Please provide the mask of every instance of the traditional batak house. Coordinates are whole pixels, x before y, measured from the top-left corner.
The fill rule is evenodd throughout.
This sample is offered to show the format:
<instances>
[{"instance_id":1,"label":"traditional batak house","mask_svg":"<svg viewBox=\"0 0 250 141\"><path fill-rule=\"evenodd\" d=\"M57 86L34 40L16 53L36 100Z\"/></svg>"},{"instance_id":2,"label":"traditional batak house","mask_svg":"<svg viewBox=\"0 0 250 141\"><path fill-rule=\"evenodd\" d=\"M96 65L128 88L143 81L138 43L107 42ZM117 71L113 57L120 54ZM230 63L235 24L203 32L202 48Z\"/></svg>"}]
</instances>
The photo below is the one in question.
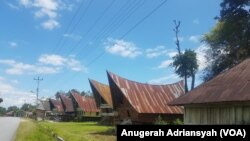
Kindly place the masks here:
<instances>
[{"instance_id":1,"label":"traditional batak house","mask_svg":"<svg viewBox=\"0 0 250 141\"><path fill-rule=\"evenodd\" d=\"M188 93L171 102L171 105L183 105L185 109L184 123L187 124L250 124L250 59L248 59L234 67L228 70L223 72L215 77L209 81L202 84Z\"/></svg>"},{"instance_id":2,"label":"traditional batak house","mask_svg":"<svg viewBox=\"0 0 250 141\"><path fill-rule=\"evenodd\" d=\"M58 115L60 115L64 113L64 111L61 100L59 100L49 99L51 109L52 113L54 113Z\"/></svg>"},{"instance_id":3,"label":"traditional batak house","mask_svg":"<svg viewBox=\"0 0 250 141\"><path fill-rule=\"evenodd\" d=\"M43 100L45 101L40 100L39 102L38 100L38 104L36 108L37 120L44 120L45 118L47 119L49 118L51 113L51 109L50 104L48 100Z\"/></svg>"},{"instance_id":4,"label":"traditional batak house","mask_svg":"<svg viewBox=\"0 0 250 141\"><path fill-rule=\"evenodd\" d=\"M73 106L75 110L76 112L77 110L77 116L78 120L82 120L86 121L86 120L90 121L99 120L100 118L100 110L97 108L96 103L94 98L90 96L81 96L78 92L74 91L71 91L71 97L73 102Z\"/></svg>"},{"instance_id":5,"label":"traditional batak house","mask_svg":"<svg viewBox=\"0 0 250 141\"><path fill-rule=\"evenodd\" d=\"M61 100L60 99L56 100L52 99L49 99L51 110L51 119L60 121L60 119L61 121L64 114L64 111Z\"/></svg>"},{"instance_id":6,"label":"traditional batak house","mask_svg":"<svg viewBox=\"0 0 250 141\"><path fill-rule=\"evenodd\" d=\"M59 94L59 97L62 103L62 104L64 111L64 116L61 118L63 118L62 120L66 121L71 120L75 117L76 113L76 112L73 107L73 103L71 98L63 94Z\"/></svg>"},{"instance_id":7,"label":"traditional batak house","mask_svg":"<svg viewBox=\"0 0 250 141\"><path fill-rule=\"evenodd\" d=\"M173 106L168 106L169 102L184 94L184 85L183 81L178 82L173 84L165 85L155 85L145 84L125 79L121 77L110 72L108 72L108 78L110 86L111 93L112 95L113 107L117 114L117 118L118 122L121 121L131 120L134 124L147 123L151 123L155 122L159 114L163 120L170 122L176 120L177 118L182 119L183 117L183 109L177 106L171 107Z\"/></svg>"},{"instance_id":8,"label":"traditional batak house","mask_svg":"<svg viewBox=\"0 0 250 141\"><path fill-rule=\"evenodd\" d=\"M97 81L89 79L89 82L98 108L100 108L101 111L100 111L102 118L100 122L100 123L105 124L114 124L114 117L113 106L112 99L111 95L110 88L109 86L101 83Z\"/></svg>"}]
</instances>

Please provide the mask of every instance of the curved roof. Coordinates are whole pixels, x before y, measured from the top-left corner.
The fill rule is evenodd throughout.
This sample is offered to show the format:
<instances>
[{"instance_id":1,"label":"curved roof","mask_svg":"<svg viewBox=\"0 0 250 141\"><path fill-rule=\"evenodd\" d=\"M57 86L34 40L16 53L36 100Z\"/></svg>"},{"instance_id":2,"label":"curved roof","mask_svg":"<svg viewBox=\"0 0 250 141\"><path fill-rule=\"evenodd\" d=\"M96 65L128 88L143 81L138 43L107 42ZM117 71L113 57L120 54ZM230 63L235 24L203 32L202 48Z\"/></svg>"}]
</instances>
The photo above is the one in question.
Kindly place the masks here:
<instances>
[{"instance_id":1,"label":"curved roof","mask_svg":"<svg viewBox=\"0 0 250 141\"><path fill-rule=\"evenodd\" d=\"M169 102L173 100L183 94L184 94L184 85L183 81L178 82L173 84L165 85L154 85L141 83L129 80L121 77L110 72L108 72L108 77L110 84L111 89L111 93L115 102L116 98L119 93L113 90L117 88L118 88L123 96L127 99L131 106L139 113L148 113L169 114L182 114L184 110L180 107L174 106L168 106ZM114 103L114 107L116 103Z\"/></svg>"},{"instance_id":2,"label":"curved roof","mask_svg":"<svg viewBox=\"0 0 250 141\"><path fill-rule=\"evenodd\" d=\"M49 99L50 103L56 108L57 112L63 112L64 111L63 108L62 104L60 100Z\"/></svg>"},{"instance_id":3,"label":"curved roof","mask_svg":"<svg viewBox=\"0 0 250 141\"><path fill-rule=\"evenodd\" d=\"M113 107L112 99L111 94L110 87L107 85L101 83L97 81L89 79L90 84L93 92L95 96L96 95L100 95L105 101L109 106Z\"/></svg>"},{"instance_id":4,"label":"curved roof","mask_svg":"<svg viewBox=\"0 0 250 141\"><path fill-rule=\"evenodd\" d=\"M79 107L80 108L85 112L99 112L99 110L96 105L96 103L94 99L94 98L87 96L81 96L79 93L75 92L71 92L71 94L77 103Z\"/></svg>"},{"instance_id":5,"label":"curved roof","mask_svg":"<svg viewBox=\"0 0 250 141\"><path fill-rule=\"evenodd\" d=\"M59 97L61 98L62 104L63 104L65 109L63 110L66 112L74 112L73 104L71 99L68 97L62 94L60 94Z\"/></svg>"},{"instance_id":6,"label":"curved roof","mask_svg":"<svg viewBox=\"0 0 250 141\"><path fill-rule=\"evenodd\" d=\"M172 104L170 105L178 105L195 104L208 103L229 102L246 101L250 101L250 59L246 59L245 61L234 67L218 75L209 81L202 84L191 91L170 103Z\"/></svg>"}]
</instances>

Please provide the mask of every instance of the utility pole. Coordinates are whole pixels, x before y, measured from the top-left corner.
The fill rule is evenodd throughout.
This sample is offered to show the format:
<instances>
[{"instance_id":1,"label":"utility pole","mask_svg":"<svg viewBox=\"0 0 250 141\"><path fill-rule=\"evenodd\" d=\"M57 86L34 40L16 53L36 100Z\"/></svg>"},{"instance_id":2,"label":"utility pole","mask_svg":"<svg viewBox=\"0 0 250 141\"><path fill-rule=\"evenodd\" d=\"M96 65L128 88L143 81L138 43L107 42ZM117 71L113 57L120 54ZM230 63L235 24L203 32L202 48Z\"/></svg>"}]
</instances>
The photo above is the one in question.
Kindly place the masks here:
<instances>
[{"instance_id":1,"label":"utility pole","mask_svg":"<svg viewBox=\"0 0 250 141\"><path fill-rule=\"evenodd\" d=\"M37 81L37 85L36 96L37 97L36 101L36 105L38 105L38 101L39 89L39 84L41 80L42 82L43 78L41 78L38 76L38 77L33 79L36 81Z\"/></svg>"}]
</instances>

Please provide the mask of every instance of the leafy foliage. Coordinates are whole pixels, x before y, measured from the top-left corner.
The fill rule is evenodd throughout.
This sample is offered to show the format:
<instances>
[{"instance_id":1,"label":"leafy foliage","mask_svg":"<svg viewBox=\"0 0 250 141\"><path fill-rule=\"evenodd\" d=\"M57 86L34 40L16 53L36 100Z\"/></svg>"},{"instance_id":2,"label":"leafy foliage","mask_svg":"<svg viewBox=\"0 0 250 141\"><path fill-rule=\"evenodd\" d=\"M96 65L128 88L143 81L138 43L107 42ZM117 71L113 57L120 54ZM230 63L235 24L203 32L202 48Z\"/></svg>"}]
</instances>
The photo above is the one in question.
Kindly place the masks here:
<instances>
[{"instance_id":1,"label":"leafy foliage","mask_svg":"<svg viewBox=\"0 0 250 141\"><path fill-rule=\"evenodd\" d=\"M24 103L21 107L20 109L24 111L34 111L35 110L35 106L30 104Z\"/></svg>"},{"instance_id":2,"label":"leafy foliage","mask_svg":"<svg viewBox=\"0 0 250 141\"><path fill-rule=\"evenodd\" d=\"M15 112L19 111L19 108L16 106L10 106L9 108L8 106L7 112L14 111Z\"/></svg>"},{"instance_id":3,"label":"leafy foliage","mask_svg":"<svg viewBox=\"0 0 250 141\"><path fill-rule=\"evenodd\" d=\"M169 123L165 121L164 121L160 115L159 115L154 123L156 125L167 125Z\"/></svg>"},{"instance_id":4,"label":"leafy foliage","mask_svg":"<svg viewBox=\"0 0 250 141\"><path fill-rule=\"evenodd\" d=\"M250 38L249 40L250 34L250 9L249 11L250 0L224 0L221 4L220 16L215 18L219 21L212 30L204 36L203 41L208 44L212 52L207 55L208 60L212 60L206 69L203 79L206 81L210 79L221 72L239 63L250 56Z\"/></svg>"},{"instance_id":5,"label":"leafy foliage","mask_svg":"<svg viewBox=\"0 0 250 141\"><path fill-rule=\"evenodd\" d=\"M0 107L0 116L5 114L6 112L6 108L2 107Z\"/></svg>"},{"instance_id":6,"label":"leafy foliage","mask_svg":"<svg viewBox=\"0 0 250 141\"><path fill-rule=\"evenodd\" d=\"M173 125L183 125L184 124L182 120L178 118L179 119L177 119L173 121Z\"/></svg>"},{"instance_id":7,"label":"leafy foliage","mask_svg":"<svg viewBox=\"0 0 250 141\"><path fill-rule=\"evenodd\" d=\"M173 57L173 61L174 60L172 65L175 69L175 73L181 77L184 77L185 79L185 88L186 92L188 91L187 84L187 78L192 77L192 81L191 88L192 89L194 88L195 76L196 73L198 69L198 65L197 61L196 54L193 50L187 49L189 50L185 50L185 52L177 55Z\"/></svg>"}]
</instances>

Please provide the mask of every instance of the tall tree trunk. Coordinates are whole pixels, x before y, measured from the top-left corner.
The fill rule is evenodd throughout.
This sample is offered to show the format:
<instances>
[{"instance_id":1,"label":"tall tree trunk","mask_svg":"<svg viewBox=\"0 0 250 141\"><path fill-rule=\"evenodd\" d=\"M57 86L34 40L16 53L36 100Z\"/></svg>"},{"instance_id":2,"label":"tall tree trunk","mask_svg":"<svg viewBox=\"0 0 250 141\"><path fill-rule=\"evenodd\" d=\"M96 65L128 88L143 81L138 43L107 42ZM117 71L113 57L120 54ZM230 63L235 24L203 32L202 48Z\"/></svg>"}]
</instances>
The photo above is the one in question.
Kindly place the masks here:
<instances>
[{"instance_id":1,"label":"tall tree trunk","mask_svg":"<svg viewBox=\"0 0 250 141\"><path fill-rule=\"evenodd\" d=\"M189 92L188 91L187 79L187 75L185 74L184 78L185 80L185 93Z\"/></svg>"},{"instance_id":2,"label":"tall tree trunk","mask_svg":"<svg viewBox=\"0 0 250 141\"><path fill-rule=\"evenodd\" d=\"M191 90L195 89L194 88L195 80L195 73L192 73L192 77Z\"/></svg>"}]
</instances>

